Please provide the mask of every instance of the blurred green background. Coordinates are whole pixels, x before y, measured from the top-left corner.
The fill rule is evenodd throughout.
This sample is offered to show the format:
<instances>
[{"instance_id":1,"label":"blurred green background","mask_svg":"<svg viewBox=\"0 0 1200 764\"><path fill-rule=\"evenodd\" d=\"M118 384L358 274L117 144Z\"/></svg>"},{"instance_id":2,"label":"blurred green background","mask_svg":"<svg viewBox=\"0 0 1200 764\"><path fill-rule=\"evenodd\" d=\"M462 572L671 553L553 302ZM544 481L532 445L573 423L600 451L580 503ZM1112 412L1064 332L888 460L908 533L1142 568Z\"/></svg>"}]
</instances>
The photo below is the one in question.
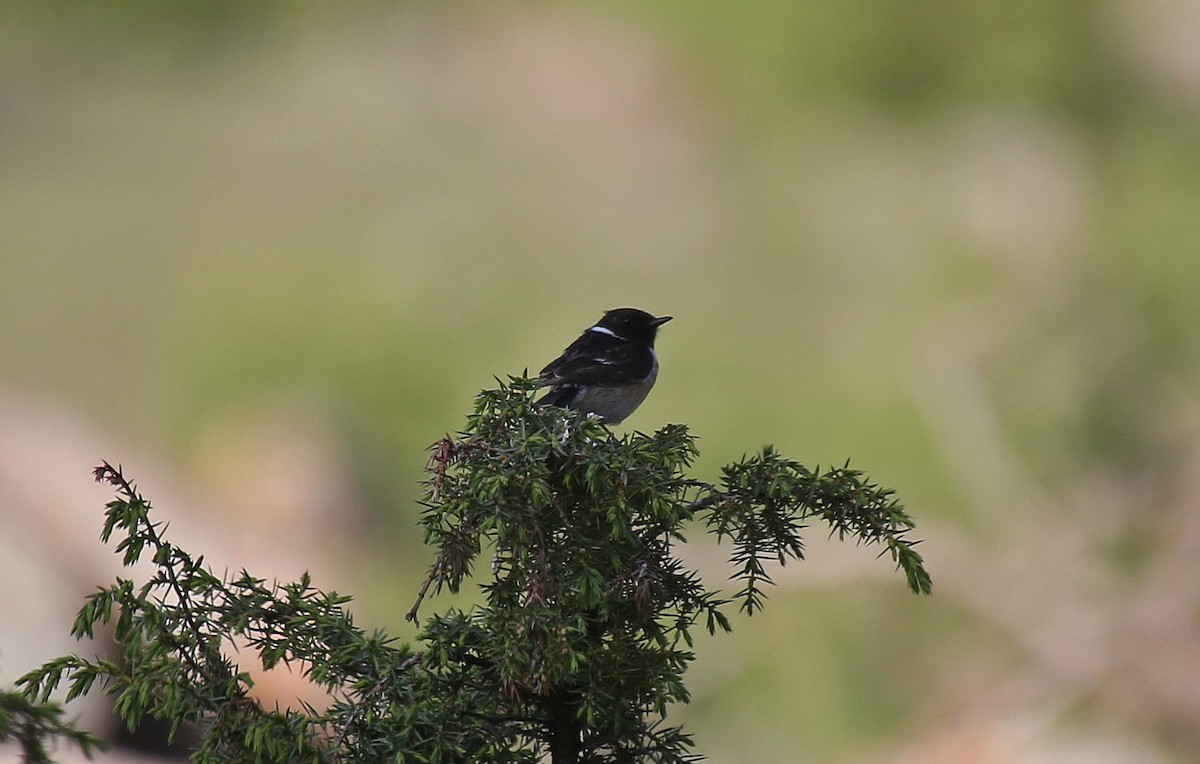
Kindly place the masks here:
<instances>
[{"instance_id":1,"label":"blurred green background","mask_svg":"<svg viewBox=\"0 0 1200 764\"><path fill-rule=\"evenodd\" d=\"M76 534L93 547L103 497L61 510L42 499L46 483L84 483L95 460L121 461L160 506L224 546L231 565L287 576L309 566L355 596L360 623L411 636L401 621L430 559L414 529L426 445L462 425L474 393L500 376L538 369L605 309L627 305L677 317L659 336L663 371L653 396L622 429L686 422L700 438L699 478L767 442L812 467L847 459L899 494L917 519L936 586L933 598L915 598L872 550L835 548L814 528L810 561L781 572L765 613L699 645L691 705L677 711L713 762L1179 762L1200 760L1200 342L1200 5L1186 0L1060 0L554 3L52 2L5 2L0 30L0 417L3 512L76 513L66 526L21 533ZM721 584L720 549L690 552L713 585ZM73 577L82 593L104 578ZM0 681L28 667L0 664Z\"/></svg>"}]
</instances>

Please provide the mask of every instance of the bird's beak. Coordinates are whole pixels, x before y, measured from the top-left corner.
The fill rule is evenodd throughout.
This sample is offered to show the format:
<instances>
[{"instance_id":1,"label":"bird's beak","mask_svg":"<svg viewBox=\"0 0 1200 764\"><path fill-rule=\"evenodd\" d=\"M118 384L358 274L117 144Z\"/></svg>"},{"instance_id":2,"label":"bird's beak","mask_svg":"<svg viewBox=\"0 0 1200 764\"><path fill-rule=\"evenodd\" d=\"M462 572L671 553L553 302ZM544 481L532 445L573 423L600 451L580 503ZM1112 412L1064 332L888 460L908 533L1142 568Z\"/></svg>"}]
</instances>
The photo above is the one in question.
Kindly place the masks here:
<instances>
[{"instance_id":1,"label":"bird's beak","mask_svg":"<svg viewBox=\"0 0 1200 764\"><path fill-rule=\"evenodd\" d=\"M655 318L651 323L653 327L658 327L672 320L673 316L664 316Z\"/></svg>"}]
</instances>

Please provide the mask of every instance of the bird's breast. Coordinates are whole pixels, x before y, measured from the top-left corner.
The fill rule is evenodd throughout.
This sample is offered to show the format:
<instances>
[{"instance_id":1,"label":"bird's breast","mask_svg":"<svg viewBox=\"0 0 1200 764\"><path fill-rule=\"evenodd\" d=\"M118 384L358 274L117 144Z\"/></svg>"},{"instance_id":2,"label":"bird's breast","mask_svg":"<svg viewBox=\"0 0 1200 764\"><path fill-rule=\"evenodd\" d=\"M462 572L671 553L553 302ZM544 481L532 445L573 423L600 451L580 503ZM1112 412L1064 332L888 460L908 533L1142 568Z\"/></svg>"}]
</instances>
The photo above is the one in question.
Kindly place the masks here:
<instances>
[{"instance_id":1,"label":"bird's breast","mask_svg":"<svg viewBox=\"0 0 1200 764\"><path fill-rule=\"evenodd\" d=\"M637 382L615 386L587 386L574 401L574 406L580 410L595 414L609 424L619 424L639 407L654 386L659 369L656 354L649 374Z\"/></svg>"}]
</instances>

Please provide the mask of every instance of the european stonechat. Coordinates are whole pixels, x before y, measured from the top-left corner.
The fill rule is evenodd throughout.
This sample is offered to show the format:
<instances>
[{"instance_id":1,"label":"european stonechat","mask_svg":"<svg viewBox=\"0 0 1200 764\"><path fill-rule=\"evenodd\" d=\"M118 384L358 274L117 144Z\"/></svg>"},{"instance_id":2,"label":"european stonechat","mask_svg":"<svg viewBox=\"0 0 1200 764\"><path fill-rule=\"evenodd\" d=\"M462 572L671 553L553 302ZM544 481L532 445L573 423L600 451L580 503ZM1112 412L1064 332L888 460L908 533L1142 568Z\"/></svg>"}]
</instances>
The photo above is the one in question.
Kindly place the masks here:
<instances>
[{"instance_id":1,"label":"european stonechat","mask_svg":"<svg viewBox=\"0 0 1200 764\"><path fill-rule=\"evenodd\" d=\"M597 323L586 330L556 359L542 369L537 379L537 386L551 388L538 404L571 408L594 414L607 424L618 424L628 417L644 400L656 381L659 366L654 344L658 328L673 318L669 316L657 317L638 309L620 308L607 311Z\"/></svg>"}]
</instances>

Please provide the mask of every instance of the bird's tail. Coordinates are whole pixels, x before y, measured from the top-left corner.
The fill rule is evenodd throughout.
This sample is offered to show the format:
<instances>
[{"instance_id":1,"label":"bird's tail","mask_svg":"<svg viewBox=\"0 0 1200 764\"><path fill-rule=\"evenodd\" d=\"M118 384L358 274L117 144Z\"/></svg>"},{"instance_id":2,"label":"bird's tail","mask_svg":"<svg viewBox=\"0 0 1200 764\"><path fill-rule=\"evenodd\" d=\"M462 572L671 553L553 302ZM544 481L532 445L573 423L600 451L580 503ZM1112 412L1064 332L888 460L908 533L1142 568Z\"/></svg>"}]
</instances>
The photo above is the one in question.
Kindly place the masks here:
<instances>
[{"instance_id":1,"label":"bird's tail","mask_svg":"<svg viewBox=\"0 0 1200 764\"><path fill-rule=\"evenodd\" d=\"M581 393L581 388L575 385L560 385L551 388L547 394L537 401L537 404L543 406L555 406L565 408L571 407Z\"/></svg>"}]
</instances>

